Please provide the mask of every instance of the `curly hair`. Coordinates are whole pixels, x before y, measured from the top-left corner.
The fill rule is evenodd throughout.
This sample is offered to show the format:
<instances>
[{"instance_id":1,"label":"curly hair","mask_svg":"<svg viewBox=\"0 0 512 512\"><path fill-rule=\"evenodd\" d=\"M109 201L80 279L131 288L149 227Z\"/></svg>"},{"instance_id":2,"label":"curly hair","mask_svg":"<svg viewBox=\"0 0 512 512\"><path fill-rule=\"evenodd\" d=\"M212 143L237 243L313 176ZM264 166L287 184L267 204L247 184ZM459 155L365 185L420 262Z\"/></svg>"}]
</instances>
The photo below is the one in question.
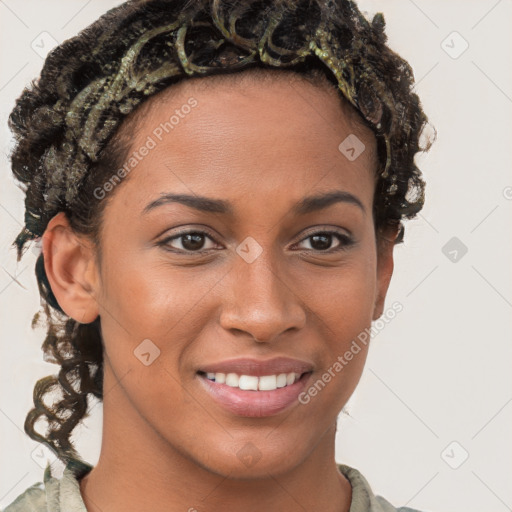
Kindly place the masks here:
<instances>
[{"instance_id":1,"label":"curly hair","mask_svg":"<svg viewBox=\"0 0 512 512\"><path fill-rule=\"evenodd\" d=\"M39 78L24 89L10 115L9 124L16 141L11 157L13 172L25 194L25 225L14 242L19 262L27 242L41 238L51 218L61 211L65 212L73 230L91 237L99 251L99 229L106 200L98 200L93 192L111 170L121 167L129 148L129 138L119 136L141 103L155 94L187 78L237 73L254 68L262 73L284 69L331 84L358 115L359 122L372 129L376 137L378 164L373 210L376 229L391 225L399 230L395 243L403 242L403 218L411 219L423 208L425 183L414 161L415 154L431 147L420 148L420 138L429 121L414 90L414 76L410 65L387 46L383 13L377 13L369 23L352 0L130 0L112 9L74 37L64 42L48 54ZM88 415L88 395L103 399L103 351L100 318L86 325L68 317L60 307L52 291L45 272L44 255L39 254L35 269L42 305L47 321L47 334L42 346L45 359L61 366L58 374L38 380L34 389L34 408L26 415L25 430L30 437L47 445L63 461L79 458L71 440L72 429ZM43 398L58 391L61 395L49 406ZM46 434L36 431L38 421L46 421Z\"/></svg>"}]
</instances>

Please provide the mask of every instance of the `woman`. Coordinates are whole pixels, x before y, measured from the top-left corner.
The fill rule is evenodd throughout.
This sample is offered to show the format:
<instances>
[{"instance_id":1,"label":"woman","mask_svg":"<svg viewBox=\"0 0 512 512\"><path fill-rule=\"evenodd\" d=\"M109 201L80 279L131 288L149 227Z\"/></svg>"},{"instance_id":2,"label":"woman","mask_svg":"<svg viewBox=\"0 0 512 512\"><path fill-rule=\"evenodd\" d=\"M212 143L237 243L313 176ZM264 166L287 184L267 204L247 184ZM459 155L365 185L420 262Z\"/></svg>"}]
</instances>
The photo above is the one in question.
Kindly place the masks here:
<instances>
[{"instance_id":1,"label":"woman","mask_svg":"<svg viewBox=\"0 0 512 512\"><path fill-rule=\"evenodd\" d=\"M382 14L367 22L352 1L256 2L135 0L120 5L48 55L39 81L22 93L9 120L17 141L12 156L13 173L26 188L26 225L15 241L20 259L28 241L43 238L36 273L49 327L43 350L61 369L58 376L39 380L34 391L34 405L24 425L28 436L49 446L67 466L60 480L47 467L43 481L26 490L6 510L100 511L239 510L407 511L374 494L360 471L334 461L336 419L358 384L369 348L361 334L382 315L393 268L393 246L404 238L403 218L413 218L423 206L425 185L414 159L427 118L413 89L413 74L407 63L387 47ZM86 416L89 394L103 400L102 452L95 468L81 459L71 442L71 431ZM48 397L56 390L61 395L49 406ZM36 425L45 420L46 432Z\"/></svg>"}]
</instances>

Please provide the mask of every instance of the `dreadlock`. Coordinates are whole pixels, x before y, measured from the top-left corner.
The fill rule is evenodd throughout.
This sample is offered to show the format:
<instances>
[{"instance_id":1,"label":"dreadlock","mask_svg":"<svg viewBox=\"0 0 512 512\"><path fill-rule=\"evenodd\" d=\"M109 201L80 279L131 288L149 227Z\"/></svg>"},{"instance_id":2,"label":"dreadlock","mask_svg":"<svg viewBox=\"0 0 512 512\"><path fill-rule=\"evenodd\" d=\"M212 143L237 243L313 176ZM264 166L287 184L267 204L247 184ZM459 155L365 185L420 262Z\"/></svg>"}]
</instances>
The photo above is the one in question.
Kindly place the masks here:
<instances>
[{"instance_id":1,"label":"dreadlock","mask_svg":"<svg viewBox=\"0 0 512 512\"><path fill-rule=\"evenodd\" d=\"M417 95L413 92L414 78L410 65L387 46L383 13L377 13L369 23L352 0L130 0L112 9L74 37L65 41L48 55L39 78L24 89L10 115L9 124L16 141L11 157L13 172L25 193L25 225L14 242L19 262L27 242L41 238L50 219L61 211L65 212L74 231L89 235L96 245L104 202L95 199L93 191L113 169L119 168L127 155L127 141L115 136L123 120L148 98L186 78L240 72L253 68L264 70L288 69L304 76L324 76L357 113L360 121L372 129L376 137L379 167L374 198L375 227L394 225L400 230L395 244L403 241L404 229L401 219L414 217L423 207L425 184L414 162L414 155L431 147L420 148L420 137L428 122ZM26 415L25 430L30 437L49 446L63 462L79 457L70 439L74 427L87 416L88 396L103 397L103 359L100 319L84 325L67 316L56 301L45 273L43 254L39 254L35 269L42 304L47 320L47 334L42 346L45 359L61 366L58 374L38 380L34 389L34 408ZM49 407L42 398L57 391L62 395ZM36 430L37 421L47 421L45 436Z\"/></svg>"}]
</instances>

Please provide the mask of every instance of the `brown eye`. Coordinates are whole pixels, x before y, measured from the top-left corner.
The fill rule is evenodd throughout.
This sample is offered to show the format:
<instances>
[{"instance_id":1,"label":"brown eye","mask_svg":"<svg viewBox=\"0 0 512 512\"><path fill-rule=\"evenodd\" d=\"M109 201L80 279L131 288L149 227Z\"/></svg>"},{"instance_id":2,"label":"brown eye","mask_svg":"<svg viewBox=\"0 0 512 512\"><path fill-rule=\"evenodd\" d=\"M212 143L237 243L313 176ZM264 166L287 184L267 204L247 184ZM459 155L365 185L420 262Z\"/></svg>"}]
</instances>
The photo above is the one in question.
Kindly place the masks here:
<instances>
[{"instance_id":1,"label":"brown eye","mask_svg":"<svg viewBox=\"0 0 512 512\"><path fill-rule=\"evenodd\" d=\"M201 231L186 231L167 238L163 240L158 244L173 252L193 252L198 253L205 252L212 249L212 247L208 248L204 248L206 239L213 241L212 237L205 232ZM171 245L171 243L176 241L178 242L178 247Z\"/></svg>"},{"instance_id":2,"label":"brown eye","mask_svg":"<svg viewBox=\"0 0 512 512\"><path fill-rule=\"evenodd\" d=\"M334 252L345 249L354 243L352 239L347 235L333 231L320 231L309 235L300 242L309 241L311 250L321 252ZM330 247L335 239L338 239L338 244L333 248Z\"/></svg>"}]
</instances>

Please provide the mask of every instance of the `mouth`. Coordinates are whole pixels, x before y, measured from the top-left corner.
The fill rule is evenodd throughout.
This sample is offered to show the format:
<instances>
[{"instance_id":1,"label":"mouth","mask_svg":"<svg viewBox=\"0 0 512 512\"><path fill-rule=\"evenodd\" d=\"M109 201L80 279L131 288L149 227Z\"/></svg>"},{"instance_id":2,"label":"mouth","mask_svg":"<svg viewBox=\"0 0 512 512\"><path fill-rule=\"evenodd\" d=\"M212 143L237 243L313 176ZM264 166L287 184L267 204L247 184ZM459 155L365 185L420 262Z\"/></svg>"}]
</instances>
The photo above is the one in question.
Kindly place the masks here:
<instances>
[{"instance_id":1,"label":"mouth","mask_svg":"<svg viewBox=\"0 0 512 512\"><path fill-rule=\"evenodd\" d=\"M258 376L233 373L213 372L207 372L199 371L198 374L207 379L218 384L224 384L231 387L247 391L272 391L292 385L309 372L300 373L292 372Z\"/></svg>"},{"instance_id":2,"label":"mouth","mask_svg":"<svg viewBox=\"0 0 512 512\"><path fill-rule=\"evenodd\" d=\"M198 371L197 376L205 391L214 402L229 412L238 416L251 417L264 417L276 415L300 403L298 397L305 388L312 373L312 370L303 372L294 372L259 375L244 374L232 372L212 372Z\"/></svg>"}]
</instances>

